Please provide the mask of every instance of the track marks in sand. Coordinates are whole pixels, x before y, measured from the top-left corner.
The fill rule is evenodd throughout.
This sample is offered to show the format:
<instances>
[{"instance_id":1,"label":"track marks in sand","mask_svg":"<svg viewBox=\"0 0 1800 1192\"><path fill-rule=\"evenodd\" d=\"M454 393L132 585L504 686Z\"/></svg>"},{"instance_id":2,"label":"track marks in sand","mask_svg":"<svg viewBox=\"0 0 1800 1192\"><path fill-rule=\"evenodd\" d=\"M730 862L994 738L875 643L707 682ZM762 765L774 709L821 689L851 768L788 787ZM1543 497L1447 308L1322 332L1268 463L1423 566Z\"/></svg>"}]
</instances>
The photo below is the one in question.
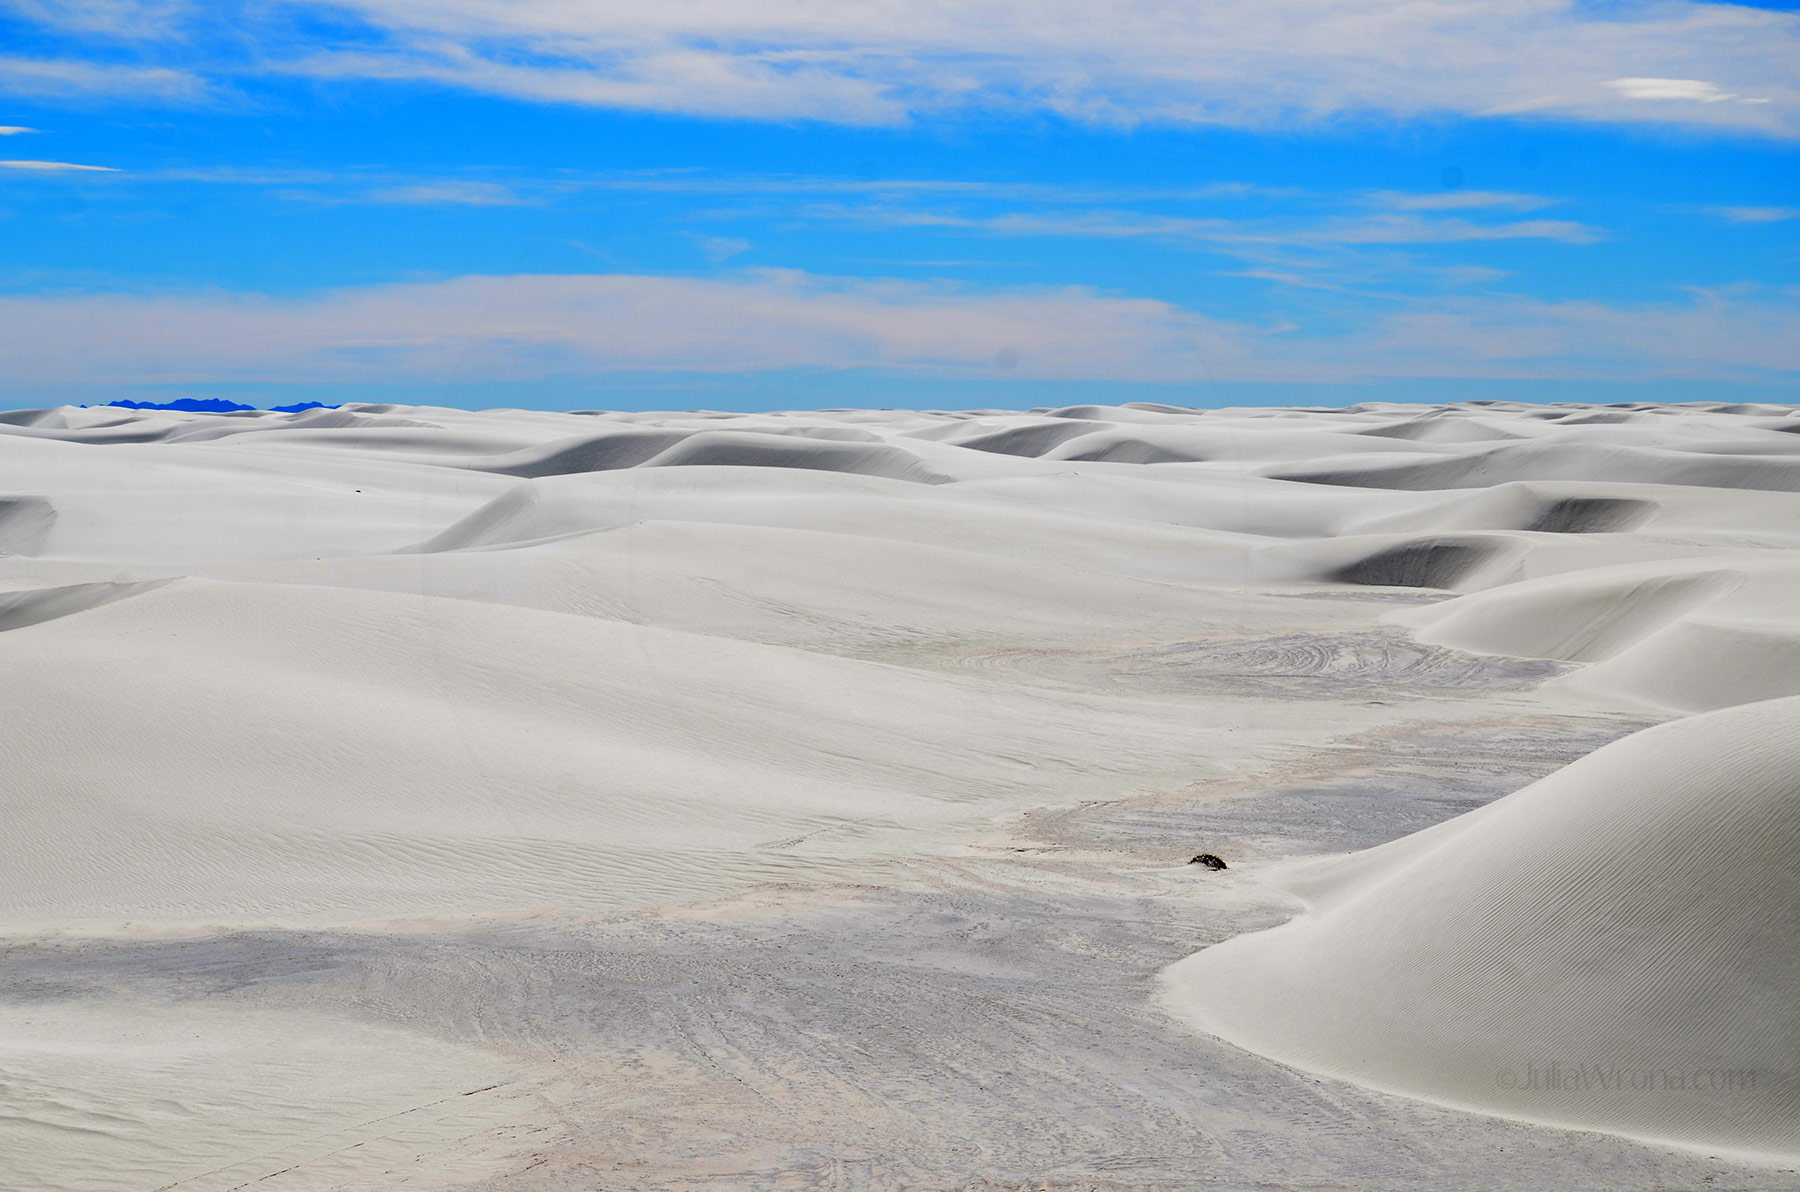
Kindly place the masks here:
<instances>
[{"instance_id":1,"label":"track marks in sand","mask_svg":"<svg viewBox=\"0 0 1800 1192\"><path fill-rule=\"evenodd\" d=\"M1554 1133L1396 1098L1299 1073L1181 1027L1148 1004L1154 971L1196 945L1265 923L1282 912L1243 881L1250 867L1203 879L1172 855L1175 842L1216 841L1237 860L1244 823L1219 814L1243 798L1125 809L1092 805L1032 816L1006 838L1049 851L931 859L909 868L904 888L828 892L780 888L722 903L596 921L475 925L465 931L356 934L271 932L9 948L0 958L0 999L25 989L192 1000L228 994L276 1014L291 1006L380 1024L424 1021L449 1038L472 1037L545 1063L538 1080L519 1083L517 1129L500 1124L455 1145L514 1157L482 1187L564 1192L620 1187L656 1192L995 1187L1150 1188L1170 1192L1293 1184L1296 1162L1312 1184L1367 1192L1477 1187L1516 1192L1579 1184L1594 1169L1625 1186L1783 1188L1792 1177L1586 1133ZM1610 728L1541 721L1438 739L1428 734L1337 754L1330 766L1368 769L1366 808L1397 784L1414 818L1435 818L1425 803L1441 779L1475 802L1582 752ZM1297 781L1285 823L1329 843L1339 814L1316 787Z\"/></svg>"},{"instance_id":2,"label":"track marks in sand","mask_svg":"<svg viewBox=\"0 0 1800 1192\"><path fill-rule=\"evenodd\" d=\"M1359 692L1364 698L1442 700L1463 693L1528 690L1567 669L1556 661L1485 656L1423 645L1402 633L1376 630L1227 636L1105 649L984 648L946 643L904 644L867 650L866 656L926 666L946 666L1001 677L1026 678L1079 689L1125 692L1188 700L1344 700Z\"/></svg>"}]
</instances>

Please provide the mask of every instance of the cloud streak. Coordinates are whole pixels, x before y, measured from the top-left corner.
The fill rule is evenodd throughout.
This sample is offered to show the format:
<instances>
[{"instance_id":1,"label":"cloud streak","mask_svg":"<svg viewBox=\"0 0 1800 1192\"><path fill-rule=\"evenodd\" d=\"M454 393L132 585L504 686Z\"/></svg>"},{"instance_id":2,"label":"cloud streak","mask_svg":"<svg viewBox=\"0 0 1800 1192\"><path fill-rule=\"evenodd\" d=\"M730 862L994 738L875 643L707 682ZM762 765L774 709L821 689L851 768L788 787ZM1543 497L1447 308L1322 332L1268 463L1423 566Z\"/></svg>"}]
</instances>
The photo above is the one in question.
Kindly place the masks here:
<instances>
[{"instance_id":1,"label":"cloud streak","mask_svg":"<svg viewBox=\"0 0 1800 1192\"><path fill-rule=\"evenodd\" d=\"M1776 223L1800 218L1800 208L1781 206L1720 206L1706 209L1708 212L1733 223L1756 224Z\"/></svg>"},{"instance_id":2,"label":"cloud streak","mask_svg":"<svg viewBox=\"0 0 1800 1192\"><path fill-rule=\"evenodd\" d=\"M0 160L0 169L5 169L43 173L82 172L118 172L113 167L48 160Z\"/></svg>"},{"instance_id":3,"label":"cloud streak","mask_svg":"<svg viewBox=\"0 0 1800 1192\"><path fill-rule=\"evenodd\" d=\"M460 180L444 180L382 187L369 192L368 200L377 203L428 206L474 206L483 207L528 205L535 201L522 196L509 187L497 183Z\"/></svg>"},{"instance_id":4,"label":"cloud streak","mask_svg":"<svg viewBox=\"0 0 1800 1192\"><path fill-rule=\"evenodd\" d=\"M1679 124L1800 137L1800 92L1792 66L1800 57L1800 14L1686 0L1604 7L1563 0L1488 0L1481 4L1423 4L1400 0L1131 0L1101 7L1084 0L977 0L953 6L930 0L700 0L652 5L533 0L292 0L285 4L182 4L159 0L111 0L103 4L25 6L25 14L68 36L108 36L142 54L139 76L99 63L18 63L13 86L37 70L39 88L188 92L200 84L185 72L202 46L214 79L273 74L444 86L532 101L724 117L879 125L959 111L1039 111L1102 124L1222 124L1255 127L1307 125L1347 117L1520 114L1606 122ZM304 32L322 20L334 31L329 49Z\"/></svg>"},{"instance_id":5,"label":"cloud streak","mask_svg":"<svg viewBox=\"0 0 1800 1192\"><path fill-rule=\"evenodd\" d=\"M1373 205L1409 211L1429 211L1497 209L1516 211L1532 211L1555 205L1559 200L1539 195L1503 192L1452 190L1433 193L1377 192L1370 196Z\"/></svg>"},{"instance_id":6,"label":"cloud streak","mask_svg":"<svg viewBox=\"0 0 1800 1192\"><path fill-rule=\"evenodd\" d=\"M1432 361L1460 358L1474 376L1491 369L1516 370L1532 362L1561 361L1576 375L1664 376L1733 379L1760 371L1800 380L1800 292L1772 293L1729 288L1692 291L1686 302L1621 305L1582 301L1552 302L1520 296L1491 300L1451 300L1387 317L1369 341L1370 353L1385 359Z\"/></svg>"},{"instance_id":7,"label":"cloud streak","mask_svg":"<svg viewBox=\"0 0 1800 1192\"><path fill-rule=\"evenodd\" d=\"M634 370L739 374L788 369L876 369L927 378L991 375L997 357L1012 362L1007 375L1029 379L1342 381L1386 377L1800 377L1800 293L1746 290L1697 291L1680 301L1628 306L1499 295L1417 303L1351 329L1319 332L1289 320L1271 327L1221 319L1159 300L1111 295L1080 287L991 289L823 277L791 271L760 270L714 279L617 274L479 276L348 289L296 300L241 293L178 296L113 294L0 296L0 351L9 362L5 383L14 386L237 382L514 381Z\"/></svg>"},{"instance_id":8,"label":"cloud streak","mask_svg":"<svg viewBox=\"0 0 1800 1192\"><path fill-rule=\"evenodd\" d=\"M98 100L118 99L189 103L202 99L210 89L206 81L189 69L147 64L119 64L71 59L37 59L16 55L0 55L0 92L38 100Z\"/></svg>"},{"instance_id":9,"label":"cloud streak","mask_svg":"<svg viewBox=\"0 0 1800 1192\"><path fill-rule=\"evenodd\" d=\"M1191 217L1113 208L1083 211L1015 211L984 215L889 205L856 206L822 203L801 209L802 217L901 227L970 230L1005 236L1096 239L1150 239L1201 244L1232 250L1290 246L1420 245L1513 240L1548 240L1577 245L1592 244L1604 237L1598 229L1570 220L1509 220L1482 222L1434 214L1428 204L1419 204L1425 211L1384 212L1306 219Z\"/></svg>"},{"instance_id":10,"label":"cloud streak","mask_svg":"<svg viewBox=\"0 0 1800 1192\"><path fill-rule=\"evenodd\" d=\"M1769 102L1765 97L1743 97L1727 91L1713 83L1701 80L1664 78L1620 78L1606 81L1605 86L1627 99L1638 100L1710 103L1736 102L1757 104Z\"/></svg>"}]
</instances>

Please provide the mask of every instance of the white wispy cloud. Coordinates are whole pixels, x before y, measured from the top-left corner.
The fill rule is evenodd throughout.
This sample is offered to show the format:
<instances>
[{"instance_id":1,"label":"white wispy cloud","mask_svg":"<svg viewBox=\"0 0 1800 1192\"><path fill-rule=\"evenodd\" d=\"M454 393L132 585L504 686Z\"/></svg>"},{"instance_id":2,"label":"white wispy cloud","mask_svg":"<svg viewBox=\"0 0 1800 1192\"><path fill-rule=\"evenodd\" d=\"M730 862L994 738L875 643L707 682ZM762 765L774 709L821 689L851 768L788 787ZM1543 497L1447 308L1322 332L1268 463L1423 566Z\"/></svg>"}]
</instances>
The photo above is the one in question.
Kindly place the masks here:
<instances>
[{"instance_id":1,"label":"white wispy cloud","mask_svg":"<svg viewBox=\"0 0 1800 1192\"><path fill-rule=\"evenodd\" d=\"M10 136L33 133L39 130L24 126L12 126L0 125L0 136Z\"/></svg>"},{"instance_id":2,"label":"white wispy cloud","mask_svg":"<svg viewBox=\"0 0 1800 1192\"><path fill-rule=\"evenodd\" d=\"M1573 244L1592 244L1601 238L1596 229L1574 221L1537 219L1481 223L1459 218L1423 217L1408 213L1391 213L1327 221L1298 238L1352 244L1420 244L1523 239L1558 241Z\"/></svg>"},{"instance_id":3,"label":"white wispy cloud","mask_svg":"<svg viewBox=\"0 0 1800 1192\"><path fill-rule=\"evenodd\" d=\"M1732 222L1756 224L1782 222L1800 218L1800 207L1774 206L1719 206L1704 209L1709 213Z\"/></svg>"},{"instance_id":4,"label":"white wispy cloud","mask_svg":"<svg viewBox=\"0 0 1800 1192\"><path fill-rule=\"evenodd\" d=\"M194 0L7 0L6 6L17 15L72 33L112 38L159 39L177 34L185 23L195 15L198 5Z\"/></svg>"},{"instance_id":5,"label":"white wispy cloud","mask_svg":"<svg viewBox=\"0 0 1800 1192\"><path fill-rule=\"evenodd\" d=\"M1522 211L1536 210L1556 204L1559 200L1540 195L1504 192L1456 190L1430 193L1412 193L1389 191L1374 192L1370 197L1375 205L1410 211L1425 211L1491 209Z\"/></svg>"},{"instance_id":6,"label":"white wispy cloud","mask_svg":"<svg viewBox=\"0 0 1800 1192\"><path fill-rule=\"evenodd\" d=\"M942 227L1016 236L1104 239L1140 238L1196 242L1219 246L1434 244L1497 240L1538 239L1585 245L1601 239L1601 232L1587 225L1567 220L1508 220L1481 223L1462 218L1405 212L1389 212L1305 219L1191 217L1117 209L1078 211L1018 211L978 215L942 210L886 205L861 206L820 203L801 209L800 216L900 227Z\"/></svg>"},{"instance_id":7,"label":"white wispy cloud","mask_svg":"<svg viewBox=\"0 0 1800 1192\"><path fill-rule=\"evenodd\" d=\"M201 99L210 89L206 81L190 69L150 64L127 65L71 59L37 59L16 55L0 55L0 92L43 100L82 100L117 98L185 102Z\"/></svg>"},{"instance_id":8,"label":"white wispy cloud","mask_svg":"<svg viewBox=\"0 0 1800 1192\"><path fill-rule=\"evenodd\" d=\"M1235 351L1227 326L1154 300L1105 296L1080 287L977 292L939 285L823 278L790 271L752 271L727 280L629 275L481 276L344 290L309 299L277 300L258 295L152 296L114 294L0 297L0 345L11 379L171 380L412 377L527 378L556 372L659 369L741 372L808 366L835 368L878 366L950 371L987 368L1001 347L1017 352L1026 375L1082 374L1096 369L1138 371L1166 358Z\"/></svg>"},{"instance_id":9,"label":"white wispy cloud","mask_svg":"<svg viewBox=\"0 0 1800 1192\"><path fill-rule=\"evenodd\" d=\"M379 187L367 193L368 201L380 203L429 206L450 205L481 206L517 206L530 204L534 201L499 183L476 181L438 180Z\"/></svg>"},{"instance_id":10,"label":"white wispy cloud","mask_svg":"<svg viewBox=\"0 0 1800 1192\"><path fill-rule=\"evenodd\" d=\"M0 160L0 168L6 169L37 172L117 172L114 167L49 160Z\"/></svg>"},{"instance_id":11,"label":"white wispy cloud","mask_svg":"<svg viewBox=\"0 0 1800 1192\"><path fill-rule=\"evenodd\" d=\"M482 276L346 289L304 299L258 295L18 294L0 297L0 353L9 363L2 385L200 382L469 381L649 370L742 373L793 368L876 368L923 376L988 376L1000 355L1010 362L1008 375L1039 379L1339 381L1387 376L1552 377L1714 377L1800 375L1800 293L1742 288L1702 291L1661 303L1548 302L1516 295L1475 295L1413 303L1347 330L1310 331L1304 315L1257 324L1218 318L1158 300L1106 294L1080 287L978 289L906 282L841 279L763 269L720 279L611 274Z\"/></svg>"},{"instance_id":12,"label":"white wispy cloud","mask_svg":"<svg viewBox=\"0 0 1800 1192\"><path fill-rule=\"evenodd\" d=\"M719 264L749 251L752 246L749 240L739 237L723 237L700 235L693 235L692 239L709 261Z\"/></svg>"},{"instance_id":13,"label":"white wispy cloud","mask_svg":"<svg viewBox=\"0 0 1800 1192\"><path fill-rule=\"evenodd\" d=\"M1711 82L1692 79L1632 77L1608 80L1604 85L1627 99L1640 100L1706 103L1721 103L1735 100L1748 103L1768 103L1766 98L1743 98Z\"/></svg>"},{"instance_id":14,"label":"white wispy cloud","mask_svg":"<svg viewBox=\"0 0 1800 1192\"><path fill-rule=\"evenodd\" d=\"M1402 0L1055 0L974 0L950 6L938 0L689 0L674 4L579 3L567 0L295 0L282 4L102 0L70 5L30 0L24 11L55 29L135 41L147 65L186 71L204 46L209 78L283 72L320 78L428 83L535 101L742 118L887 125L946 110L1037 110L1103 123L1218 123L1256 127L1313 123L1348 116L1412 117L1512 112L1601 121L1673 123L1800 136L1800 13L1690 0L1599 6L1568 0L1486 0L1478 4L1436 4ZM294 31L309 27L296 16L325 15L334 31L329 46Z\"/></svg>"},{"instance_id":15,"label":"white wispy cloud","mask_svg":"<svg viewBox=\"0 0 1800 1192\"><path fill-rule=\"evenodd\" d=\"M943 229L949 232L1013 238L1155 241L1229 259L1240 266L1222 272L1290 287L1344 294L1382 301L1404 301L1426 288L1483 284L1507 275L1491 268L1442 260L1444 249L1463 244L1538 241L1584 246L1607 239L1606 230L1573 220L1516 218L1516 212L1552 203L1543 196L1488 194L1454 214L1431 209L1369 210L1370 206L1407 207L1410 196L1312 193L1281 209L1264 202L1243 205L1225 215L1183 215L1113 206L991 210L996 204L965 200L956 207L889 201L861 203L827 200L784 209L788 218L858 224L873 228ZM1187 205L1205 212L1217 204Z\"/></svg>"},{"instance_id":16,"label":"white wispy cloud","mask_svg":"<svg viewBox=\"0 0 1800 1192\"><path fill-rule=\"evenodd\" d=\"M133 171L133 177L146 183L169 182L271 188L292 197L334 203L466 203L476 205L537 204L593 194L630 193L748 200L810 198L840 201L863 199L893 203L924 198L1029 203L1099 204L1287 199L1303 194L1297 188L1266 186L1235 181L1207 181L1162 185L1108 185L995 181L930 177L865 179L779 174L727 174L701 170L575 171L491 173L487 178L409 174L382 167L296 168L223 166L185 166Z\"/></svg>"},{"instance_id":17,"label":"white wispy cloud","mask_svg":"<svg viewBox=\"0 0 1800 1192\"><path fill-rule=\"evenodd\" d=\"M1476 376L1492 368L1499 375L1543 375L1533 364L1558 359L1590 375L1732 377L1758 371L1800 375L1800 293L1734 288L1692 290L1684 302L1614 304L1590 301L1553 302L1524 296L1446 300L1387 316L1369 342L1369 351L1377 357L1440 361L1460 358Z\"/></svg>"}]
</instances>

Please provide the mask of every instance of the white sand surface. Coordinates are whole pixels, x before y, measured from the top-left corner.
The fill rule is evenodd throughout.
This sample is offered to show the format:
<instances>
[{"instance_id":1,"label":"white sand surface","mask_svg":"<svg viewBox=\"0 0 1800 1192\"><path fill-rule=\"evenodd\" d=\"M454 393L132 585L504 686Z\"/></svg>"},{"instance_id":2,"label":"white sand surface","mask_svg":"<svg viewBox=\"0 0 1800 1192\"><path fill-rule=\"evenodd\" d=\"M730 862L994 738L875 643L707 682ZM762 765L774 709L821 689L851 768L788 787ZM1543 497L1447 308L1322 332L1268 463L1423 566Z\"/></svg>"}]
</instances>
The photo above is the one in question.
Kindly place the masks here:
<instances>
[{"instance_id":1,"label":"white sand surface","mask_svg":"<svg viewBox=\"0 0 1800 1192\"><path fill-rule=\"evenodd\" d=\"M1800 1030L1793 993L1800 979L1800 698L1748 704L1658 726L1621 740L1508 797L1427 830L1352 856L1294 867L1278 880L1305 900L1307 913L1283 926L1216 945L1168 971L1175 1011L1215 1034L1292 1063L1381 1087L1536 1120L1777 1156L1800 1154L1800 1073L1794 1066Z\"/></svg>"},{"instance_id":2,"label":"white sand surface","mask_svg":"<svg viewBox=\"0 0 1800 1192\"><path fill-rule=\"evenodd\" d=\"M0 1157L0 1188L767 1187L1545 1187L1605 1165L1619 1186L1780 1186L1795 1157L1797 1043L1785 1002L1794 982L1795 703L1800 677L1800 416L1781 406L1468 405L1200 411L1149 405L1008 411L556 413L377 406L223 415L65 407L0 417L0 1114L27 1142ZM1756 1071L1755 1088L1708 1096L1504 1095L1488 1074L1537 1058ZM1200 850L1229 856L1224 874L1182 864ZM1757 1159L1709 1169L1706 1148Z\"/></svg>"},{"instance_id":3,"label":"white sand surface","mask_svg":"<svg viewBox=\"0 0 1800 1192\"><path fill-rule=\"evenodd\" d=\"M323 1164L338 1179L379 1178L396 1155L336 1138L336 1130L393 1117L385 1135L421 1134L420 1142L445 1133L443 1117L475 1111L479 1094L510 1080L512 1068L490 1053L333 1017L221 1007L140 1004L8 1006L0 1015L0 1119L8 1142L0 1166L0 1187L15 1192L127 1192L177 1181L185 1188L239 1188L290 1156ZM307 1146L322 1134L339 1145ZM487 1174L470 1166L464 1176Z\"/></svg>"}]
</instances>

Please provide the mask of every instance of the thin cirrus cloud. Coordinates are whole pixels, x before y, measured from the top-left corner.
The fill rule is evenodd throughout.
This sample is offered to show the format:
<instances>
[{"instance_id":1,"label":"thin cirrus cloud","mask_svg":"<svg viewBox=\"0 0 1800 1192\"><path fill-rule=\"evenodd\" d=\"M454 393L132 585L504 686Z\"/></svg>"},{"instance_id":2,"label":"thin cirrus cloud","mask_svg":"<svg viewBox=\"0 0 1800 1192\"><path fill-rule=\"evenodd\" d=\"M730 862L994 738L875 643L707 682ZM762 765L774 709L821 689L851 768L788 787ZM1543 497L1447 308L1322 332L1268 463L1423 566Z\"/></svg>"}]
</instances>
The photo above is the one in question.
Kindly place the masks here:
<instances>
[{"instance_id":1,"label":"thin cirrus cloud","mask_svg":"<svg viewBox=\"0 0 1800 1192\"><path fill-rule=\"evenodd\" d=\"M890 204L813 203L790 212L795 218L1012 238L1152 241L1236 260L1246 266L1220 274L1383 300L1406 300L1408 294L1392 292L1392 285L1456 286L1486 283L1507 275L1489 268L1442 263L1417 250L1486 242L1546 241L1584 247L1609 239L1603 229L1569 220L1499 218L1482 220L1429 210L1368 210L1370 204L1396 206L1395 201L1423 196L1310 193L1297 213L1275 214L1262 202L1256 215L1186 216L1122 208L1023 210L982 213ZM1551 204L1541 196L1485 195L1481 207L1519 209ZM1471 213L1476 204L1458 204Z\"/></svg>"},{"instance_id":2,"label":"thin cirrus cloud","mask_svg":"<svg viewBox=\"0 0 1800 1192\"><path fill-rule=\"evenodd\" d=\"M193 88L173 76L198 68L213 81L273 75L447 86L533 101L740 118L887 125L954 110L1036 110L1103 124L1214 123L1256 127L1312 123L1344 116L1531 114L1605 122L1708 125L1787 137L1800 136L1800 95L1792 65L1800 56L1800 13L1728 4L1684 2L1598 6L1565 0L1488 0L1480 4L1419 4L1404 0L1126 0L1107 6L1083 0L978 0L951 6L932 0L700 0L664 5L582 4L559 0L302 0L274 6L246 2L175 6L164 0L113 0L105 5L30 5L21 11L50 29L130 47L141 57L142 88ZM296 33L310 17L331 20L331 47ZM130 82L116 67L93 63L97 89Z\"/></svg>"},{"instance_id":3,"label":"thin cirrus cloud","mask_svg":"<svg viewBox=\"0 0 1800 1192\"><path fill-rule=\"evenodd\" d=\"M716 176L704 174L652 174L526 176L497 180L370 175L368 171L177 169L138 174L146 182L191 182L272 187L283 199L338 204L504 207L545 205L593 192L618 190L753 199L763 196L812 198L812 202L781 208L786 217L884 227L939 228L1013 237L1164 240L1222 247L1441 244L1512 240L1546 240L1581 245L1604 239L1603 231L1575 220L1510 218L1555 205L1562 200L1537 194L1486 191L1309 193L1228 181L1176 186L1103 187L918 178L871 181L786 176ZM1349 209L1355 214L1230 217L1169 214L1116 205L1122 203L1226 204L1250 198L1266 212L1273 201L1299 200L1303 207ZM1016 209L978 213L916 204L921 199L965 204L1005 202Z\"/></svg>"},{"instance_id":4,"label":"thin cirrus cloud","mask_svg":"<svg viewBox=\"0 0 1800 1192\"><path fill-rule=\"evenodd\" d=\"M879 205L855 206L816 204L800 210L801 216L901 227L961 229L1011 236L1110 239L1142 238L1196 242L1219 246L1434 244L1503 240L1550 240L1573 244L1591 244L1603 238L1598 229L1570 220L1511 220L1483 223L1462 218L1404 212L1384 212L1309 220L1202 218L1109 209L1087 211L1013 212L976 216L944 211Z\"/></svg>"},{"instance_id":5,"label":"thin cirrus cloud","mask_svg":"<svg viewBox=\"0 0 1800 1192\"><path fill-rule=\"evenodd\" d=\"M5 169L43 173L61 173L74 172L79 173L100 172L109 173L118 172L114 167L49 160L14 159L12 160L0 160L0 169Z\"/></svg>"},{"instance_id":6,"label":"thin cirrus cloud","mask_svg":"<svg viewBox=\"0 0 1800 1192\"><path fill-rule=\"evenodd\" d=\"M1800 208L1784 206L1720 206L1705 209L1710 213L1733 223L1756 224L1776 223L1800 218Z\"/></svg>"},{"instance_id":7,"label":"thin cirrus cloud","mask_svg":"<svg viewBox=\"0 0 1800 1192\"><path fill-rule=\"evenodd\" d=\"M1374 205L1409 211L1427 211L1497 209L1517 211L1531 211L1554 205L1560 200L1539 195L1507 192L1451 190L1433 193L1408 193L1389 191L1376 192L1369 197Z\"/></svg>"},{"instance_id":8,"label":"thin cirrus cloud","mask_svg":"<svg viewBox=\"0 0 1800 1192\"><path fill-rule=\"evenodd\" d=\"M190 103L204 97L210 89L206 81L188 69L152 64L124 64L68 59L39 59L15 54L0 56L0 92L45 101L110 99Z\"/></svg>"},{"instance_id":9,"label":"thin cirrus cloud","mask_svg":"<svg viewBox=\"0 0 1800 1192\"><path fill-rule=\"evenodd\" d=\"M279 197L343 204L514 206L540 205L598 194L627 193L685 198L845 200L863 198L890 202L927 197L943 200L1081 204L1172 202L1184 203L1240 199L1281 200L1303 196L1299 189L1220 180L1182 185L1106 185L935 178L850 179L790 174L748 175L683 170L515 172L499 178L409 174L368 167L303 168L222 166L134 169L131 176L146 184L185 183L268 188Z\"/></svg>"},{"instance_id":10,"label":"thin cirrus cloud","mask_svg":"<svg viewBox=\"0 0 1800 1192\"><path fill-rule=\"evenodd\" d=\"M1386 214L1327 222L1306 234L1305 239L1346 244L1433 244L1503 240L1549 240L1572 244L1590 244L1602 238L1597 230L1575 221L1535 219L1494 223L1478 223L1458 218L1423 218L1409 214Z\"/></svg>"},{"instance_id":11,"label":"thin cirrus cloud","mask_svg":"<svg viewBox=\"0 0 1800 1192\"><path fill-rule=\"evenodd\" d=\"M716 279L611 274L478 276L347 289L295 300L233 293L192 296L105 294L0 296L0 350L9 361L7 385L236 382L455 382L635 371L748 373L797 368L876 369L924 377L989 376L1003 350L1012 376L1041 379L1314 381L1416 376L1561 376L1733 378L1800 368L1800 297L1743 289L1694 292L1679 302L1634 305L1544 301L1524 296L1476 296L1414 304L1345 331L1316 332L1287 319L1275 328L1219 319L1160 300L1113 295L1077 287L984 289L762 270Z\"/></svg>"},{"instance_id":12,"label":"thin cirrus cloud","mask_svg":"<svg viewBox=\"0 0 1800 1192\"><path fill-rule=\"evenodd\" d=\"M426 206L456 205L493 207L530 205L535 201L502 184L476 181L437 181L376 188L367 195L369 201L379 203Z\"/></svg>"}]
</instances>

